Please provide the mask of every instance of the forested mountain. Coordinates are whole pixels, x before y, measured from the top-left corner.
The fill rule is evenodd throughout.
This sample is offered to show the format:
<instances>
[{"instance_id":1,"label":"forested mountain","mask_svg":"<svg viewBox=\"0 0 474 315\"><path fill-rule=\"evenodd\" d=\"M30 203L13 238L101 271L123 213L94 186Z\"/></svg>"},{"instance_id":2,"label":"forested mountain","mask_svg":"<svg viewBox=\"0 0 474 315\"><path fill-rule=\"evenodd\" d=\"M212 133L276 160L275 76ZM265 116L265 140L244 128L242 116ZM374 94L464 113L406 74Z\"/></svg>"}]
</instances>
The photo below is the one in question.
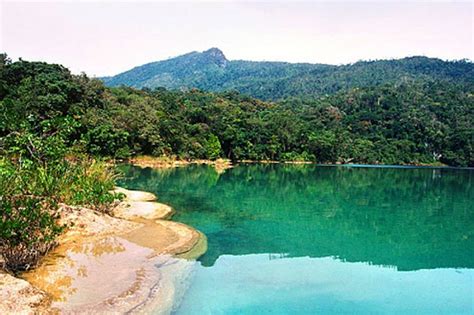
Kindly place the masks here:
<instances>
[{"instance_id":1,"label":"forested mountain","mask_svg":"<svg viewBox=\"0 0 474 315\"><path fill-rule=\"evenodd\" d=\"M469 61L444 61L439 59L423 57L411 57L395 60L361 61L353 64L339 66L319 64L275 62L231 61L227 60L222 52L216 47L203 52L192 52L169 60L154 62L137 67L112 77L102 78L107 86L118 86L123 85L138 88L149 88L164 87L169 89L198 88L203 90L216 92L234 90L244 94L264 100L277 100L289 97L300 97L311 98L359 87L371 87L386 84L398 84L416 81L444 81L462 84L474 85L474 64Z\"/></svg>"},{"instance_id":2,"label":"forested mountain","mask_svg":"<svg viewBox=\"0 0 474 315\"><path fill-rule=\"evenodd\" d=\"M374 87L352 88L331 95L309 98L289 98L279 102L262 101L236 92L206 92L194 89L186 91L170 91L165 89L141 90L128 87L105 87L102 82L83 75L75 76L62 66L26 61L11 62L5 55L0 55L0 154L11 152L17 154L17 149L39 138L33 156L49 156L51 147L55 150L69 148L74 154L85 153L103 157L124 158L139 154L159 156L172 156L185 159L215 159L221 157L237 160L303 160L324 163L342 162L388 164L442 163L454 166L474 166L474 89L460 79L460 83L443 80L407 81L396 84L381 84ZM194 54L193 64L202 62L202 54ZM215 50L214 57L221 60L221 68L226 63ZM186 67L177 67L176 71L186 72ZM282 65L281 72L287 71Z\"/></svg>"}]
</instances>

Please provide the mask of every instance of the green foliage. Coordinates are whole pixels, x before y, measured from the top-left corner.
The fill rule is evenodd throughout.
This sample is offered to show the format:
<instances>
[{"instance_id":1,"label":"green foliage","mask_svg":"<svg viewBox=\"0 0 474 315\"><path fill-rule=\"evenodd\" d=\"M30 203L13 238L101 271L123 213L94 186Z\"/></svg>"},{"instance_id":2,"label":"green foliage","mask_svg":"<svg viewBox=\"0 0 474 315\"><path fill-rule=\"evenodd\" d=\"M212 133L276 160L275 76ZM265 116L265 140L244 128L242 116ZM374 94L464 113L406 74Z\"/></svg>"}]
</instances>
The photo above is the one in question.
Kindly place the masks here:
<instances>
[{"instance_id":1,"label":"green foliage","mask_svg":"<svg viewBox=\"0 0 474 315\"><path fill-rule=\"evenodd\" d=\"M61 232L62 227L57 224L58 210L57 202L53 195L34 194L34 192L45 193L45 183L44 174L36 174L37 179L41 178L36 187L38 191L32 189L36 185L30 182L32 173L28 170L19 167L3 157L0 162L0 251L5 261L5 266L8 271L15 272L25 270L35 266L41 256L54 246L54 238Z\"/></svg>"},{"instance_id":2,"label":"green foliage","mask_svg":"<svg viewBox=\"0 0 474 315\"><path fill-rule=\"evenodd\" d=\"M141 102L141 110L133 104L139 101L128 96L127 103L117 99L129 113L113 112L130 118L135 113L146 112L156 118L151 125L146 123L135 130L154 128L153 133L158 141L150 145L134 147L134 153L175 155L185 158L210 158L211 154L205 147L210 134L219 137L223 157L235 160L249 159L258 160L264 159L283 160L303 155L308 159L322 163L344 162L394 164L430 164L443 163L455 166L473 166L473 162L474 65L466 60L450 62L423 57L363 62L342 66L235 61L227 61L220 51L212 50L201 53L196 52L161 62L149 64L105 80L108 85L126 84L137 87L149 87L164 86L170 88L196 87L210 91L235 90L263 99L283 100L276 104L266 104L232 92L213 94L193 90L186 92L168 92L164 90L136 92L126 89L121 92L146 100L147 106ZM121 118L108 116L108 122ZM137 144L136 140L131 138L128 145ZM150 97L156 100L153 104Z\"/></svg>"},{"instance_id":3,"label":"green foliage","mask_svg":"<svg viewBox=\"0 0 474 315\"><path fill-rule=\"evenodd\" d=\"M84 140L87 146L87 150L92 154L99 156L110 156L116 158L128 158L130 155L130 150L128 147L127 142L129 135L127 131L119 130L115 130L111 124L105 124L94 127L85 134Z\"/></svg>"},{"instance_id":4,"label":"green foliage","mask_svg":"<svg viewBox=\"0 0 474 315\"><path fill-rule=\"evenodd\" d=\"M0 250L5 261L6 269L13 272L27 270L35 266L41 257L49 251L55 244L54 240L57 235L62 231L62 227L56 223L57 215L53 210L56 210L56 205L49 204L47 200L33 196L22 195L18 196L2 196L0 199Z\"/></svg>"},{"instance_id":5,"label":"green foliage","mask_svg":"<svg viewBox=\"0 0 474 315\"><path fill-rule=\"evenodd\" d=\"M100 211L109 211L111 204L121 196L108 192L114 187L116 175L109 169L105 163L86 160L80 160L70 161L64 158L55 160L54 162L30 160L23 157L19 159L10 157L2 159L0 163L0 252L5 260L7 270L14 272L25 270L35 266L41 257L55 245L54 238L64 229L58 222L59 215L62 208L57 206L60 204L77 205L90 207Z\"/></svg>"},{"instance_id":6,"label":"green foliage","mask_svg":"<svg viewBox=\"0 0 474 315\"><path fill-rule=\"evenodd\" d=\"M84 130L80 118L89 110L102 107L104 88L100 82L91 80L84 76L72 76L67 69L60 66L22 61L11 63L3 54L0 59L0 156L0 253L4 258L7 270L14 272L26 270L35 266L41 257L55 245L55 238L63 229L58 220L63 204L87 206L102 211L107 211L110 205L118 196L109 192L114 187L115 173L108 168L104 162L95 162L79 151L85 144L80 140ZM74 151L75 157L69 155Z\"/></svg>"},{"instance_id":7,"label":"green foliage","mask_svg":"<svg viewBox=\"0 0 474 315\"><path fill-rule=\"evenodd\" d=\"M111 209L110 205L116 200L121 199L121 195L111 192L115 185L115 181L118 174L105 163L93 160L82 160L69 165L66 173L62 175L68 179L66 184L61 186L61 190L60 194L63 198L63 202L69 205L75 205L86 206L104 212L109 212Z\"/></svg>"},{"instance_id":8,"label":"green foliage","mask_svg":"<svg viewBox=\"0 0 474 315\"><path fill-rule=\"evenodd\" d=\"M311 133L308 137L308 149L316 156L318 161L322 162L326 162L337 161L339 154L338 156L339 143L335 133L331 131L322 131L319 133Z\"/></svg>"},{"instance_id":9,"label":"green foliage","mask_svg":"<svg viewBox=\"0 0 474 315\"><path fill-rule=\"evenodd\" d=\"M2 86L7 87L0 105L5 118L0 121L0 135L5 146L16 155L33 160L53 160L72 148L95 156L124 159L134 155L172 156L185 159L205 159L228 158L234 160L307 160L323 163L438 164L442 163L455 166L474 166L474 144L474 87L470 75L473 68L469 61L445 62L435 59L416 57L401 60L364 62L338 67L315 65L233 62L227 61L220 51L214 49L204 53L194 53L151 66L147 71L130 73L139 73L143 78L156 71L173 70L172 75L193 77L197 82L208 74L197 71L211 64L213 69L220 72L222 81L230 72L234 78L241 77L233 65L247 69L244 76L252 87L278 98L302 94L306 97L289 97L277 103L264 102L235 92L211 93L193 89L188 91L138 90L131 88L105 88L98 80L91 80L84 76L74 76L61 66L21 61L12 63L3 57ZM317 91L307 85L311 80L298 83L298 90L287 90L292 84L281 81L276 89L250 80L265 77L269 83L274 76L293 77L300 80L310 75L318 76ZM31 101L38 99L49 100L44 104Z\"/></svg>"},{"instance_id":10,"label":"green foliage","mask_svg":"<svg viewBox=\"0 0 474 315\"><path fill-rule=\"evenodd\" d=\"M210 134L208 141L207 139L206 148L206 155L209 159L214 160L220 157L222 149L221 150L221 145L219 141L218 137L213 134Z\"/></svg>"},{"instance_id":11,"label":"green foliage","mask_svg":"<svg viewBox=\"0 0 474 315\"><path fill-rule=\"evenodd\" d=\"M164 87L170 89L183 89L197 88L208 91L219 92L233 90L264 100L279 100L291 97L306 98L312 98L349 90L358 87L374 87L387 84L397 84L422 80L454 82L473 85L474 69L473 63L465 60L455 61L445 61L438 59L418 56L394 60L361 61L353 64L337 66L321 64L296 64L281 62L228 61L220 50L215 48L201 53L194 52L166 60L143 65L112 77L102 78L107 86L131 86L137 88L151 88Z\"/></svg>"}]
</instances>

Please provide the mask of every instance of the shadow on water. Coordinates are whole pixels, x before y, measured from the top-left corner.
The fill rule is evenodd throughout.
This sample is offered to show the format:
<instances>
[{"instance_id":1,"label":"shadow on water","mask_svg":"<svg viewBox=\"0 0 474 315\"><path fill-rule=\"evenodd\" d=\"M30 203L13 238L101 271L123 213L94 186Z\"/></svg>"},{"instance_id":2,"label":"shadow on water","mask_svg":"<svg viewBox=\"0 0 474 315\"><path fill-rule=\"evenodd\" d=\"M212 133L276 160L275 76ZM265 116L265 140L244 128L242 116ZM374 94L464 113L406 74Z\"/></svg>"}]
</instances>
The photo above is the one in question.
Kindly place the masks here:
<instances>
[{"instance_id":1,"label":"shadow on water","mask_svg":"<svg viewBox=\"0 0 474 315\"><path fill-rule=\"evenodd\" d=\"M221 255L237 255L279 253L284 257L335 257L347 262L365 262L376 265L393 266L402 271L439 268L474 268L474 170L419 168L324 167L312 165L265 165L254 164L237 166L220 175L210 166L190 166L181 168L154 170L122 165L125 177L120 184L128 188L152 191L159 196L160 201L172 205L177 211L175 220L194 226L206 234L208 238L208 252L200 259L203 266L212 266Z\"/></svg>"}]
</instances>

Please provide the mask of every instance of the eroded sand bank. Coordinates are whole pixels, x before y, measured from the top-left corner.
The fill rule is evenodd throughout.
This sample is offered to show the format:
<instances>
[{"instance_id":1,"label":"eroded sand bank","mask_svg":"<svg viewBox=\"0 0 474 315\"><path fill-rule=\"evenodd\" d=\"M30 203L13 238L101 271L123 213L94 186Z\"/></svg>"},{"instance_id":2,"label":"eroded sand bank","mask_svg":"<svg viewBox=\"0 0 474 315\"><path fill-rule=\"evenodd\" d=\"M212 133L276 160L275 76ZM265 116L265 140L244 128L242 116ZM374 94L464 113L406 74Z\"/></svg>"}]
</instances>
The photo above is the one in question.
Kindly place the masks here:
<instances>
[{"instance_id":1,"label":"eroded sand bank","mask_svg":"<svg viewBox=\"0 0 474 315\"><path fill-rule=\"evenodd\" d=\"M149 193L119 189L128 197L115 211L115 218L86 209L64 206L63 223L75 223L59 240L60 245L46 257L38 268L21 276L27 281L17 279L17 289L8 291L0 289L0 310L28 313L37 312L82 313L98 313L153 312L157 314L169 314L185 290L195 259L206 251L206 240L203 234L188 226L180 223L164 220L172 215L173 210L168 206L155 202L156 197ZM11 308L18 304L18 298L25 300L24 307L19 309ZM19 293L21 289L27 294Z\"/></svg>"}]
</instances>

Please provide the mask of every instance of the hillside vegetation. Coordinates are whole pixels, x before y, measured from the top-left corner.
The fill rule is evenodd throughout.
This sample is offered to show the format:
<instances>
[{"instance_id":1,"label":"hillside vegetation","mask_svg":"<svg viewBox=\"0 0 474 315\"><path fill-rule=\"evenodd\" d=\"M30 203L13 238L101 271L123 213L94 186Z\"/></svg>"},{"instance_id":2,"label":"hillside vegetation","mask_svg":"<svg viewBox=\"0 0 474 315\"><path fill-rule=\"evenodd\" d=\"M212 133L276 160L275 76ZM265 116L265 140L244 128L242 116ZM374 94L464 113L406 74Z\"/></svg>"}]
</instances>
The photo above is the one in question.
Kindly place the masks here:
<instances>
[{"instance_id":1,"label":"hillside vegetation","mask_svg":"<svg viewBox=\"0 0 474 315\"><path fill-rule=\"evenodd\" d=\"M173 156L185 159L215 159L221 157L237 160L304 160L324 163L347 162L360 163L405 164L442 163L454 166L474 166L474 90L471 85L443 80L413 81L344 90L331 95L312 98L289 98L277 103L263 101L234 92L213 93L192 89L188 91L171 91L163 89L141 90L127 87L107 88L98 80L72 75L64 67L44 63L21 61L12 63L4 58L1 75L0 111L2 115L0 126L1 145L4 151L19 146L10 140L16 135L28 132L52 142L50 135L61 136L66 148L100 157L125 158L135 155Z\"/></svg>"},{"instance_id":2,"label":"hillside vegetation","mask_svg":"<svg viewBox=\"0 0 474 315\"><path fill-rule=\"evenodd\" d=\"M195 88L216 92L234 90L247 95L264 100L278 100L290 97L312 98L360 87L374 87L386 84L399 84L420 81L445 81L451 83L474 85L474 65L468 61L444 61L439 59L423 57L411 57L395 60L362 61L353 64L337 66L332 65L276 62L229 61L219 49L213 48L202 53L194 52L164 61L154 62L137 67L112 77L102 78L107 86L118 86L123 85L138 88L151 88L164 87L170 89L186 89Z\"/></svg>"}]
</instances>

